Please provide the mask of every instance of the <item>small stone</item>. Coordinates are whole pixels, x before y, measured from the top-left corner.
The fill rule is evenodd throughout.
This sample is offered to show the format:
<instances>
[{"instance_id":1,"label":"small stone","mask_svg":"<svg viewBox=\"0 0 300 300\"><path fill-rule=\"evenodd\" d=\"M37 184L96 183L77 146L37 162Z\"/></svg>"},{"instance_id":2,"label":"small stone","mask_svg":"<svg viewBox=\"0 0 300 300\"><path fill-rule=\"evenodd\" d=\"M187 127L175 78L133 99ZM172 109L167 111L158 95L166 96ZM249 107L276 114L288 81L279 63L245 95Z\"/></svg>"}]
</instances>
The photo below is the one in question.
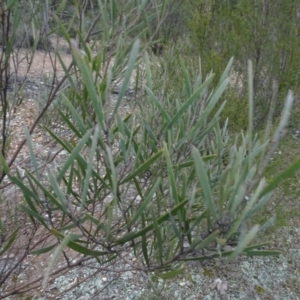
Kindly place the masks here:
<instances>
[{"instance_id":1,"label":"small stone","mask_svg":"<svg viewBox=\"0 0 300 300\"><path fill-rule=\"evenodd\" d=\"M185 286L186 284L186 282L180 282L179 285L181 286Z\"/></svg>"},{"instance_id":2,"label":"small stone","mask_svg":"<svg viewBox=\"0 0 300 300\"><path fill-rule=\"evenodd\" d=\"M184 248L186 248L190 247L190 243L185 241L183 245Z\"/></svg>"},{"instance_id":3,"label":"small stone","mask_svg":"<svg viewBox=\"0 0 300 300\"><path fill-rule=\"evenodd\" d=\"M229 245L225 245L223 248L224 251L230 251L234 248L233 247Z\"/></svg>"}]
</instances>

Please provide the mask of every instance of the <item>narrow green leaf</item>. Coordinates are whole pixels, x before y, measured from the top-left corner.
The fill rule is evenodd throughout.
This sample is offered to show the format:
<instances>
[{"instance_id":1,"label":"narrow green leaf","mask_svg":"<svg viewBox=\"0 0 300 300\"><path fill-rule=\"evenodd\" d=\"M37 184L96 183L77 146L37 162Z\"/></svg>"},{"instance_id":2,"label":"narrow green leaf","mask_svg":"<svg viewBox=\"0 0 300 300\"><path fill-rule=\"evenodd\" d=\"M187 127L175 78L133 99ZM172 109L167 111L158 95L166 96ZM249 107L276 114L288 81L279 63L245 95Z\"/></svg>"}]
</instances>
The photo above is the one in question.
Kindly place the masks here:
<instances>
[{"instance_id":1,"label":"narrow green leaf","mask_svg":"<svg viewBox=\"0 0 300 300\"><path fill-rule=\"evenodd\" d=\"M76 86L72 77L69 71L70 67L70 66L68 67L66 66L62 57L61 58L61 54L60 51L56 51L56 53L55 53L58 58L58 59L63 70L65 76L67 77L68 81L73 89L76 90ZM73 62L72 63L73 65Z\"/></svg>"},{"instance_id":2,"label":"narrow green leaf","mask_svg":"<svg viewBox=\"0 0 300 300\"><path fill-rule=\"evenodd\" d=\"M152 75L151 73L149 57L147 52L145 52L145 61L146 77L146 86L150 88L151 90L153 85L152 79Z\"/></svg>"},{"instance_id":3,"label":"narrow green leaf","mask_svg":"<svg viewBox=\"0 0 300 300\"><path fill-rule=\"evenodd\" d=\"M56 243L52 245L47 247L31 251L30 254L35 255L37 255L47 253L49 252L57 246L57 243Z\"/></svg>"},{"instance_id":4,"label":"narrow green leaf","mask_svg":"<svg viewBox=\"0 0 300 300\"><path fill-rule=\"evenodd\" d=\"M228 258L228 260L230 260L234 258L238 255L242 253L247 246L253 239L259 231L259 225L254 225L250 230L245 236L239 243L236 248Z\"/></svg>"},{"instance_id":5,"label":"narrow green leaf","mask_svg":"<svg viewBox=\"0 0 300 300\"><path fill-rule=\"evenodd\" d=\"M233 63L234 59L232 56L228 63L223 73L220 78L217 88L217 90L222 83L223 83L226 78L228 78L230 70L231 70Z\"/></svg>"},{"instance_id":6,"label":"narrow green leaf","mask_svg":"<svg viewBox=\"0 0 300 300\"><path fill-rule=\"evenodd\" d=\"M74 235L70 235L70 237L66 244L66 246L67 246L78 253L84 254L85 255L94 257L99 256L106 254L108 253L106 252L98 251L89 249L78 244L71 240L71 238L74 239ZM64 235L57 231L56 229L52 228L51 230L52 234L60 238L61 238L65 239Z\"/></svg>"},{"instance_id":7,"label":"narrow green leaf","mask_svg":"<svg viewBox=\"0 0 300 300\"><path fill-rule=\"evenodd\" d=\"M233 213L235 213L235 210L243 199L245 195L245 188L244 183L246 178L248 174L248 170L245 168L242 173L243 174L239 174L237 181L235 182L235 186L232 187L232 190L231 197L228 202L227 204L227 208Z\"/></svg>"},{"instance_id":8,"label":"narrow green leaf","mask_svg":"<svg viewBox=\"0 0 300 300\"><path fill-rule=\"evenodd\" d=\"M60 2L56 10L55 9L55 14L59 14L60 12L64 10L66 3L68 0L64 0L60 1Z\"/></svg>"},{"instance_id":9,"label":"narrow green leaf","mask_svg":"<svg viewBox=\"0 0 300 300\"><path fill-rule=\"evenodd\" d=\"M247 202L247 203L241 212L240 211L236 219L230 229L225 235L227 239L229 239L231 235L235 233L236 231L245 220L245 219L250 217L252 215L249 213L253 212L252 208L259 197L260 193L263 188L265 184L265 178L263 178L259 183L258 187L256 188L255 192L250 198ZM266 197L267 199L269 198L267 197ZM265 195L268 196L270 195Z\"/></svg>"},{"instance_id":10,"label":"narrow green leaf","mask_svg":"<svg viewBox=\"0 0 300 300\"><path fill-rule=\"evenodd\" d=\"M170 213L170 221L174 232L177 238L181 243L182 241L182 239L181 226L179 226L177 227L176 223L173 216Z\"/></svg>"},{"instance_id":11,"label":"narrow green leaf","mask_svg":"<svg viewBox=\"0 0 300 300\"><path fill-rule=\"evenodd\" d=\"M27 142L27 145L30 153L31 159L32 164L33 164L36 175L39 179L40 176L39 175L38 165L36 160L36 156L35 156L32 143L30 134L28 129L26 126L25 130L25 134Z\"/></svg>"},{"instance_id":12,"label":"narrow green leaf","mask_svg":"<svg viewBox=\"0 0 300 300\"><path fill-rule=\"evenodd\" d=\"M78 112L74 107L67 97L63 95L64 101L65 105L66 104L72 115L73 120L75 121L79 128L82 134L84 134L87 130L87 129L81 117ZM72 129L71 126L70 128ZM66 117L67 119L67 116Z\"/></svg>"},{"instance_id":13,"label":"narrow green leaf","mask_svg":"<svg viewBox=\"0 0 300 300\"><path fill-rule=\"evenodd\" d=\"M163 241L160 227L158 225L157 219L155 215L155 213L153 209L151 209L152 221L156 241L153 243L157 243L155 245L158 249L158 254L161 266L162 264L163 266L163 256L164 258L163 249Z\"/></svg>"},{"instance_id":14,"label":"narrow green leaf","mask_svg":"<svg viewBox=\"0 0 300 300\"><path fill-rule=\"evenodd\" d=\"M105 225L106 233L106 242L108 242L109 243L112 237L111 236L111 229L113 225L113 211L116 204L118 200L116 196L115 196L113 200L107 205L105 209L106 215L106 227Z\"/></svg>"},{"instance_id":15,"label":"narrow green leaf","mask_svg":"<svg viewBox=\"0 0 300 300\"><path fill-rule=\"evenodd\" d=\"M10 235L7 239L7 240L6 244L2 247L1 247L2 249L0 251L0 257L10 248L17 236L18 232L20 228L19 227L15 229Z\"/></svg>"},{"instance_id":16,"label":"narrow green leaf","mask_svg":"<svg viewBox=\"0 0 300 300\"><path fill-rule=\"evenodd\" d=\"M253 133L253 119L254 107L253 90L254 92L253 83L253 68L252 61L248 59L248 106L249 104L248 113L248 128L247 132L248 142L248 149L249 153L252 153ZM249 159L249 164L248 168L250 169L252 167L253 163L252 159Z\"/></svg>"},{"instance_id":17,"label":"narrow green leaf","mask_svg":"<svg viewBox=\"0 0 300 300\"><path fill-rule=\"evenodd\" d=\"M185 269L183 268L179 269L178 269L162 273L155 272L155 274L159 277L163 279L172 279L179 275L184 273Z\"/></svg>"},{"instance_id":18,"label":"narrow green leaf","mask_svg":"<svg viewBox=\"0 0 300 300\"><path fill-rule=\"evenodd\" d=\"M228 78L224 80L220 86L214 93L211 98L208 104L204 110L202 114L193 129L192 134L193 135L202 127L210 113L215 109L217 103L222 95L224 91L227 87L229 83L229 79ZM225 104L223 104L221 108L218 111L219 114L223 108Z\"/></svg>"},{"instance_id":19,"label":"narrow green leaf","mask_svg":"<svg viewBox=\"0 0 300 300\"><path fill-rule=\"evenodd\" d=\"M97 93L95 85L93 81L92 71L87 62L85 62L79 51L76 47L72 47L72 53L75 60L82 74L82 77L86 88L93 104L94 110L96 114L98 122L101 128L101 129L105 129L103 110L101 102Z\"/></svg>"},{"instance_id":20,"label":"narrow green leaf","mask_svg":"<svg viewBox=\"0 0 300 300\"><path fill-rule=\"evenodd\" d=\"M45 126L44 127L46 131L47 129L47 131L51 137L52 138L57 142L65 149L69 152L73 149L73 145L72 147L69 147L69 144L65 141L67 140L64 140L59 137L51 130Z\"/></svg>"},{"instance_id":21,"label":"narrow green leaf","mask_svg":"<svg viewBox=\"0 0 300 300\"><path fill-rule=\"evenodd\" d=\"M195 141L194 144L195 148L200 147L200 145L204 143L205 139L209 137L209 133L213 130L218 123L218 120L213 117L211 121L205 128L202 132L201 129L203 128L199 127L197 129L197 127L200 123L199 124L197 123L194 127L188 134L190 139ZM201 131L201 133L199 136L199 132Z\"/></svg>"},{"instance_id":22,"label":"narrow green leaf","mask_svg":"<svg viewBox=\"0 0 300 300\"><path fill-rule=\"evenodd\" d=\"M36 212L35 212L26 206L22 204L20 206L22 210L24 210L27 214L32 216L34 218L41 222L44 226L46 228L49 230L49 228L46 223L47 220L40 215Z\"/></svg>"},{"instance_id":23,"label":"narrow green leaf","mask_svg":"<svg viewBox=\"0 0 300 300\"><path fill-rule=\"evenodd\" d=\"M273 137L274 142L275 141L279 141L279 140L281 137L282 133L288 122L290 117L291 109L294 99L293 91L289 90L288 93L284 106L280 120L278 127L277 127Z\"/></svg>"},{"instance_id":24,"label":"narrow green leaf","mask_svg":"<svg viewBox=\"0 0 300 300\"><path fill-rule=\"evenodd\" d=\"M82 135L77 129L74 125L72 120L65 114L59 109L58 110L58 114L59 112L60 116L65 123L77 137L81 138L82 136Z\"/></svg>"},{"instance_id":25,"label":"narrow green leaf","mask_svg":"<svg viewBox=\"0 0 300 300\"><path fill-rule=\"evenodd\" d=\"M207 212L206 210L200 214L194 221L190 226L189 230L188 230L187 234L191 234L195 227L199 225L202 220L207 216Z\"/></svg>"},{"instance_id":26,"label":"narrow green leaf","mask_svg":"<svg viewBox=\"0 0 300 300\"><path fill-rule=\"evenodd\" d=\"M274 216L270 218L266 223L261 226L259 232L261 232L265 230L271 226L275 223L276 217Z\"/></svg>"},{"instance_id":27,"label":"narrow green leaf","mask_svg":"<svg viewBox=\"0 0 300 300\"><path fill-rule=\"evenodd\" d=\"M58 260L61 253L62 253L70 239L70 234L69 234L62 240L60 244L56 249L51 259L45 274L44 277L42 284L43 288L45 288L45 287L53 269Z\"/></svg>"},{"instance_id":28,"label":"narrow green leaf","mask_svg":"<svg viewBox=\"0 0 300 300\"><path fill-rule=\"evenodd\" d=\"M183 75L185 83L186 93L188 98L191 97L192 93L191 81L189 76L188 71L184 63L182 56L179 57L179 58L182 71L183 71Z\"/></svg>"},{"instance_id":29,"label":"narrow green leaf","mask_svg":"<svg viewBox=\"0 0 300 300\"><path fill-rule=\"evenodd\" d=\"M169 1L162 1L161 3L160 16L159 14L160 18L161 19L162 19L166 16L166 12L168 5L167 6L168 2Z\"/></svg>"},{"instance_id":30,"label":"narrow green leaf","mask_svg":"<svg viewBox=\"0 0 300 300\"><path fill-rule=\"evenodd\" d=\"M281 182L289 178L295 174L300 168L300 158L299 158L286 169L274 178L264 189L261 193L259 197L261 197L269 193L275 189Z\"/></svg>"},{"instance_id":31,"label":"narrow green leaf","mask_svg":"<svg viewBox=\"0 0 300 300\"><path fill-rule=\"evenodd\" d=\"M69 230L76 228L78 228L79 223L80 224L83 224L88 218L85 216L79 219L77 217L76 222L72 222L71 220L70 224L63 226L58 228L58 230L63 232Z\"/></svg>"},{"instance_id":32,"label":"narrow green leaf","mask_svg":"<svg viewBox=\"0 0 300 300\"><path fill-rule=\"evenodd\" d=\"M61 205L57 199L54 196L47 188L43 183L44 182L39 181L34 175L28 172L27 173L27 177L28 175L29 179L33 180L37 186L41 189L48 198L55 206L57 208L60 210L64 210L63 209ZM37 212L36 209L33 209L33 210ZM32 208L31 205L30 207Z\"/></svg>"},{"instance_id":33,"label":"narrow green leaf","mask_svg":"<svg viewBox=\"0 0 300 300\"><path fill-rule=\"evenodd\" d=\"M0 165L5 173L5 174L9 174L10 170L10 169L4 157L3 156L2 152L0 150Z\"/></svg>"},{"instance_id":34,"label":"narrow green leaf","mask_svg":"<svg viewBox=\"0 0 300 300\"><path fill-rule=\"evenodd\" d=\"M142 250L143 254L147 267L149 267L150 263L149 264L149 259L147 245L147 236L145 232L143 235L142 233ZM145 217L144 213L142 213L142 227L145 228L146 226Z\"/></svg>"},{"instance_id":35,"label":"narrow green leaf","mask_svg":"<svg viewBox=\"0 0 300 300\"><path fill-rule=\"evenodd\" d=\"M131 241L140 236L147 233L149 231L153 229L154 224L153 223L149 225L141 230L136 232L132 232L119 239L115 240L116 245L118 244L122 244L128 241ZM157 219L157 224L159 225L163 222L169 220L170 213L173 217L174 216L176 215L178 210L181 210L183 206L187 203L187 200L184 200L175 207L170 211L166 213Z\"/></svg>"},{"instance_id":36,"label":"narrow green leaf","mask_svg":"<svg viewBox=\"0 0 300 300\"><path fill-rule=\"evenodd\" d=\"M153 103L156 107L157 106L163 117L166 123L170 123L171 121L171 119L169 115L162 105L161 103L153 93L146 85L145 88L145 89L150 99Z\"/></svg>"},{"instance_id":37,"label":"narrow green leaf","mask_svg":"<svg viewBox=\"0 0 300 300\"><path fill-rule=\"evenodd\" d=\"M142 119L143 124L145 129L147 133L153 141L155 141L156 144L157 142L157 140L155 135L151 127L148 122L144 119ZM157 149L156 151L158 151Z\"/></svg>"},{"instance_id":38,"label":"narrow green leaf","mask_svg":"<svg viewBox=\"0 0 300 300\"><path fill-rule=\"evenodd\" d=\"M116 113L125 94L129 84L131 75L138 57L139 48L140 44L139 40L136 40L133 45L128 62L127 68L125 72L124 77L123 83L119 93L117 101L114 108L113 115L116 114Z\"/></svg>"},{"instance_id":39,"label":"narrow green leaf","mask_svg":"<svg viewBox=\"0 0 300 300\"><path fill-rule=\"evenodd\" d=\"M64 149L71 153L74 148L74 146L68 142L67 141L63 141L54 134L53 132L49 131L48 131L51 136L53 136L56 141L62 145ZM100 181L102 185L106 188L110 189L110 186L105 182L107 179L107 175L105 175L102 179L102 177L99 173L94 170L92 170L92 175L94 179ZM82 173L85 174L85 170L87 169L87 162L79 153L78 156L77 155L76 160L81 169ZM78 170L77 172L75 172L78 177L79 175ZM73 166L73 164L71 161L71 166ZM64 178L65 174L61 177Z\"/></svg>"},{"instance_id":40,"label":"narrow green leaf","mask_svg":"<svg viewBox=\"0 0 300 300\"><path fill-rule=\"evenodd\" d=\"M118 128L117 126L118 131L121 135L122 138L119 140L124 143L124 137L126 136L125 132L124 123L122 119L118 113L115 116L117 122ZM125 153L123 152L122 153L122 154L125 158Z\"/></svg>"},{"instance_id":41,"label":"narrow green leaf","mask_svg":"<svg viewBox=\"0 0 300 300\"><path fill-rule=\"evenodd\" d=\"M111 181L111 185L112 185L111 189L113 194L115 198L117 198L118 180L117 176L117 172L115 166L111 150L112 149L108 146L106 146L106 152L108 159L109 165L110 169L109 167L110 173L109 171Z\"/></svg>"},{"instance_id":42,"label":"narrow green leaf","mask_svg":"<svg viewBox=\"0 0 300 300\"><path fill-rule=\"evenodd\" d=\"M3 220L0 218L0 232L4 232L5 228Z\"/></svg>"},{"instance_id":43,"label":"narrow green leaf","mask_svg":"<svg viewBox=\"0 0 300 300\"><path fill-rule=\"evenodd\" d=\"M48 176L52 187L61 205L62 209L62 210L66 215L70 215L72 213L69 206L70 204L67 199L64 192L62 190L54 175L52 174L51 170L48 170Z\"/></svg>"},{"instance_id":44,"label":"narrow green leaf","mask_svg":"<svg viewBox=\"0 0 300 300\"><path fill-rule=\"evenodd\" d=\"M31 197L37 201L39 201L39 196L34 193L25 185L24 185L23 181L16 177L13 177L9 175L10 180L18 186L22 191L24 195L25 199L30 207L33 211L37 212L37 211L33 203L30 198Z\"/></svg>"},{"instance_id":45,"label":"narrow green leaf","mask_svg":"<svg viewBox=\"0 0 300 300\"><path fill-rule=\"evenodd\" d=\"M252 250L259 250L257 249L265 246L266 246L270 244L270 242L263 242L265 243L255 244L251 246L247 246L249 247L245 248L245 251Z\"/></svg>"},{"instance_id":46,"label":"narrow green leaf","mask_svg":"<svg viewBox=\"0 0 300 300\"><path fill-rule=\"evenodd\" d=\"M143 195L141 185L140 187L140 182L134 178L134 183L139 196L142 198L140 199L143 199Z\"/></svg>"},{"instance_id":47,"label":"narrow green leaf","mask_svg":"<svg viewBox=\"0 0 300 300\"><path fill-rule=\"evenodd\" d=\"M100 228L105 232L106 232L106 228L104 223L100 222L100 220L96 219L96 218L89 214L84 215L90 220L96 225L98 225L96 226Z\"/></svg>"},{"instance_id":48,"label":"narrow green leaf","mask_svg":"<svg viewBox=\"0 0 300 300\"><path fill-rule=\"evenodd\" d=\"M183 105L180 109L172 119L169 123L167 128L170 129L171 129L174 124L178 122L179 118L181 117L183 113L187 111L187 110L195 101L199 99L199 97L212 81L214 76L212 74L193 94ZM202 117L203 116L199 117L202 118Z\"/></svg>"},{"instance_id":49,"label":"narrow green leaf","mask_svg":"<svg viewBox=\"0 0 300 300\"><path fill-rule=\"evenodd\" d=\"M249 218L255 214L256 212L260 211L263 206L268 202L271 197L271 193L268 194L262 197L258 204L257 205L253 207L253 209L249 211L245 217L245 220Z\"/></svg>"},{"instance_id":50,"label":"narrow green leaf","mask_svg":"<svg viewBox=\"0 0 300 300\"><path fill-rule=\"evenodd\" d=\"M200 183L202 190L202 199L205 206L213 215L214 219L217 220L217 215L213 201L210 186L209 180L207 174L207 172L204 165L198 150L194 147L193 146L192 153L192 154L195 164L196 175L199 183Z\"/></svg>"},{"instance_id":51,"label":"narrow green leaf","mask_svg":"<svg viewBox=\"0 0 300 300\"><path fill-rule=\"evenodd\" d=\"M129 181L138 175L142 174L145 171L149 169L149 168L155 161L161 157L164 151L165 150L161 150L155 154L151 157L144 163L132 172L125 177L120 183L121 184L122 184Z\"/></svg>"},{"instance_id":52,"label":"narrow green leaf","mask_svg":"<svg viewBox=\"0 0 300 300\"><path fill-rule=\"evenodd\" d=\"M6 8L8 11L11 10L18 0L8 0L7 3ZM4 8L5 7L1 8L4 9Z\"/></svg>"},{"instance_id":53,"label":"narrow green leaf","mask_svg":"<svg viewBox=\"0 0 300 300\"><path fill-rule=\"evenodd\" d=\"M169 182L171 190L171 201L172 199L175 203L176 206L179 203L177 187L176 183L175 174L174 174L171 160L167 145L166 144L164 141L164 152L166 160L168 175Z\"/></svg>"},{"instance_id":54,"label":"narrow green leaf","mask_svg":"<svg viewBox=\"0 0 300 300\"><path fill-rule=\"evenodd\" d=\"M161 182L161 178L159 176L156 181L145 198L143 200L135 215L133 217L128 223L126 227L130 227L135 223L137 219L141 217L141 216L149 204L153 199L154 194L157 190Z\"/></svg>"},{"instance_id":55,"label":"narrow green leaf","mask_svg":"<svg viewBox=\"0 0 300 300\"><path fill-rule=\"evenodd\" d=\"M93 162L96 150L99 132L99 127L97 124L94 131L94 134L92 140L92 144L90 150L89 158L86 172L83 185L83 188L81 200L81 207L80 205L81 210L81 212L86 203L88 190L90 184L90 180L92 173L93 166Z\"/></svg>"},{"instance_id":56,"label":"narrow green leaf","mask_svg":"<svg viewBox=\"0 0 300 300\"><path fill-rule=\"evenodd\" d=\"M87 256L97 257L98 256L106 255L109 253L105 252L99 251L89 249L80 245L79 244L72 241L69 241L67 245L69 248L77 252L78 253L83 254Z\"/></svg>"},{"instance_id":57,"label":"narrow green leaf","mask_svg":"<svg viewBox=\"0 0 300 300\"><path fill-rule=\"evenodd\" d=\"M177 169L175 170L180 170L181 168L192 167L194 166L194 160L190 160L179 164L173 165L173 168ZM210 154L212 155L203 156L202 158L203 162L205 162L213 159L217 157L217 154Z\"/></svg>"},{"instance_id":58,"label":"narrow green leaf","mask_svg":"<svg viewBox=\"0 0 300 300\"><path fill-rule=\"evenodd\" d=\"M216 239L220 232L218 231L220 230L217 230L213 232L207 237L203 240L198 240L193 241L190 247L190 249L195 249L199 250L203 249L216 240Z\"/></svg>"},{"instance_id":59,"label":"narrow green leaf","mask_svg":"<svg viewBox=\"0 0 300 300\"><path fill-rule=\"evenodd\" d=\"M194 90L198 88L202 83L202 68L201 59L199 56L199 72L194 82L193 88Z\"/></svg>"},{"instance_id":60,"label":"narrow green leaf","mask_svg":"<svg viewBox=\"0 0 300 300\"><path fill-rule=\"evenodd\" d=\"M69 175L70 176L66 179L64 176L63 178L65 182L65 184L67 187L67 195L68 195L72 194L73 190L74 170L74 164L72 164L71 167Z\"/></svg>"},{"instance_id":61,"label":"narrow green leaf","mask_svg":"<svg viewBox=\"0 0 300 300\"><path fill-rule=\"evenodd\" d=\"M65 174L68 169L77 157L82 149L86 144L89 139L92 132L92 129L91 129L87 131L82 138L77 144L70 155L57 176L57 181L61 181L60 180Z\"/></svg>"},{"instance_id":62,"label":"narrow green leaf","mask_svg":"<svg viewBox=\"0 0 300 300\"><path fill-rule=\"evenodd\" d=\"M251 196L243 210L240 214L239 219L242 221L247 215L251 210L259 198L259 196L265 185L265 178L263 178L259 183L259 184L255 191Z\"/></svg>"}]
</instances>

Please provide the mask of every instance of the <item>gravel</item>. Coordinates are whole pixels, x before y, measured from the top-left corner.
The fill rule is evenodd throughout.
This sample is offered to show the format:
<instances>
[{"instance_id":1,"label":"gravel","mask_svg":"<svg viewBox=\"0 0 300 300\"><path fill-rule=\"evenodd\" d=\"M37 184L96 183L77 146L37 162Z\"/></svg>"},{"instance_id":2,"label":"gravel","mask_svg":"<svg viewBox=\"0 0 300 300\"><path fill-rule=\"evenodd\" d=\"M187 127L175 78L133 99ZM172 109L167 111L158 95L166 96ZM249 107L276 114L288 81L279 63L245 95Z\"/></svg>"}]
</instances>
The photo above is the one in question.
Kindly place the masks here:
<instances>
[{"instance_id":1,"label":"gravel","mask_svg":"<svg viewBox=\"0 0 300 300\"><path fill-rule=\"evenodd\" d=\"M164 280L152 274L144 274L134 271L119 272L131 267L121 262L117 262L109 267L110 271L106 269L93 276L95 269L85 265L72 269L66 274L57 278L53 283L48 285L43 295L35 298L39 300L54 299L69 300L78 299L82 300L99 299L122 299L126 300L145 299L182 299L187 300L198 299L213 300L217 299L246 300L253 299L291 300L300 299L300 228L291 229L286 227L277 232L283 237L288 236L293 237L286 241L286 248L280 256L260 257L240 257L228 263L222 260L199 262L189 262L184 265L184 273L170 280ZM222 281L227 282L228 286L226 293L222 295L213 285L214 281L218 278ZM86 278L84 282L71 290L64 293L71 286ZM89 265L102 267L95 261L90 261Z\"/></svg>"}]
</instances>

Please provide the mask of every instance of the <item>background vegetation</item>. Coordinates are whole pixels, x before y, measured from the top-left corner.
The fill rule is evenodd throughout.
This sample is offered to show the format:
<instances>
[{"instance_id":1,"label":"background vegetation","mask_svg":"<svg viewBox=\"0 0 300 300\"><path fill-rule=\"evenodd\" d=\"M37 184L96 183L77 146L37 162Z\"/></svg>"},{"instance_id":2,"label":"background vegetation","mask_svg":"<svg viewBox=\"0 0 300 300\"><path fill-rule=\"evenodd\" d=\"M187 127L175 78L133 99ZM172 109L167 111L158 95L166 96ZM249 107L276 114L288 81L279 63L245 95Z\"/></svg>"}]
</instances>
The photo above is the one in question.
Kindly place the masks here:
<instances>
[{"instance_id":1,"label":"background vegetation","mask_svg":"<svg viewBox=\"0 0 300 300\"><path fill-rule=\"evenodd\" d=\"M245 73L248 58L253 61L254 75L254 101L256 116L254 124L258 127L265 124L272 98L282 99L290 87L297 95L299 91L299 54L297 50L299 46L299 1L253 1L244 0L240 1L191 1L190 4L193 8L192 18L187 22L191 32L191 38L194 49L200 53L203 60L203 67L206 72L212 69L218 74L223 70L225 62L233 55L236 61L232 76L235 83L233 91L229 91L230 103L225 114L236 120L237 128L243 128L244 124L239 112L245 107L246 78ZM277 100L275 114L282 108L282 100Z\"/></svg>"}]
</instances>

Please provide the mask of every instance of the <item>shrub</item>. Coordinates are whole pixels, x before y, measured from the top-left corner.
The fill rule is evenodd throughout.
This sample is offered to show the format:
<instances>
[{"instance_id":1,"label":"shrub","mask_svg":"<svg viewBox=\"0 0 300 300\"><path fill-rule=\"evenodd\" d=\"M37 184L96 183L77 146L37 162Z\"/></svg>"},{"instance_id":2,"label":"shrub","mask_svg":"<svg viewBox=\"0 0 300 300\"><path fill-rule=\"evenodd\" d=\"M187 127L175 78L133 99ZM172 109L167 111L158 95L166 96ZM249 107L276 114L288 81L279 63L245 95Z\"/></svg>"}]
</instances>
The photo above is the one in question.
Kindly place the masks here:
<instances>
[{"instance_id":1,"label":"shrub","mask_svg":"<svg viewBox=\"0 0 300 300\"><path fill-rule=\"evenodd\" d=\"M288 96L281 120L269 145L269 134L260 140L253 132L253 79L251 63L249 68L248 132L240 133L233 140L228 138L227 122L221 127L219 120L226 103L218 103L229 82L229 73L233 62L232 58L214 86L214 74L202 75L201 68L190 71L184 59L180 58L180 69L175 73L181 79L172 84L174 73L169 78L167 70L161 78L154 75L161 73L161 64L152 64L146 46L142 47L138 36L132 41L129 33L138 28L147 28L147 19L136 17L137 23L129 18L126 24L119 17L123 11L116 0L113 6L98 1L103 31L101 35L102 49L94 55L86 43L87 37L79 36L84 55L77 45L71 46L74 65L64 68L65 76L52 91L44 108L35 123L39 123L65 81L69 83L62 100L65 107L57 112L72 135L72 140L46 127L52 140L60 145L68 157L58 168L40 168L30 136L35 127L26 131L26 141L31 156L32 170L25 169L25 177L11 168L15 160L7 162L4 155L0 156L3 171L2 180L5 176L22 191L24 198L19 206L33 230L31 240L39 233L35 246L26 248L25 254L40 255L53 254L45 275L23 285L15 287L2 293L1 298L35 287L42 280L45 287L50 277L86 262L98 263L98 270L121 262L140 272L154 272L164 278L172 278L183 271L183 262L191 260L202 260L223 257L231 260L238 255L277 255L279 251L261 250L266 243L255 245L251 244L256 234L272 224L274 217L263 224L248 228L250 219L269 199L272 191L280 181L289 176L299 168L299 160L268 184L262 176L263 171L275 150L287 122L293 98L291 91ZM0 254L11 251L19 229L9 234L2 222L0 229L5 238ZM137 103L131 109L126 98L130 93ZM146 17L142 3L133 10ZM64 258L62 265L53 271L61 254ZM70 42L66 29L62 24L57 25ZM135 260L128 261L126 253L134 256ZM106 51L109 44L116 44L111 50ZM66 249L73 249L74 256Z\"/></svg>"}]
</instances>

